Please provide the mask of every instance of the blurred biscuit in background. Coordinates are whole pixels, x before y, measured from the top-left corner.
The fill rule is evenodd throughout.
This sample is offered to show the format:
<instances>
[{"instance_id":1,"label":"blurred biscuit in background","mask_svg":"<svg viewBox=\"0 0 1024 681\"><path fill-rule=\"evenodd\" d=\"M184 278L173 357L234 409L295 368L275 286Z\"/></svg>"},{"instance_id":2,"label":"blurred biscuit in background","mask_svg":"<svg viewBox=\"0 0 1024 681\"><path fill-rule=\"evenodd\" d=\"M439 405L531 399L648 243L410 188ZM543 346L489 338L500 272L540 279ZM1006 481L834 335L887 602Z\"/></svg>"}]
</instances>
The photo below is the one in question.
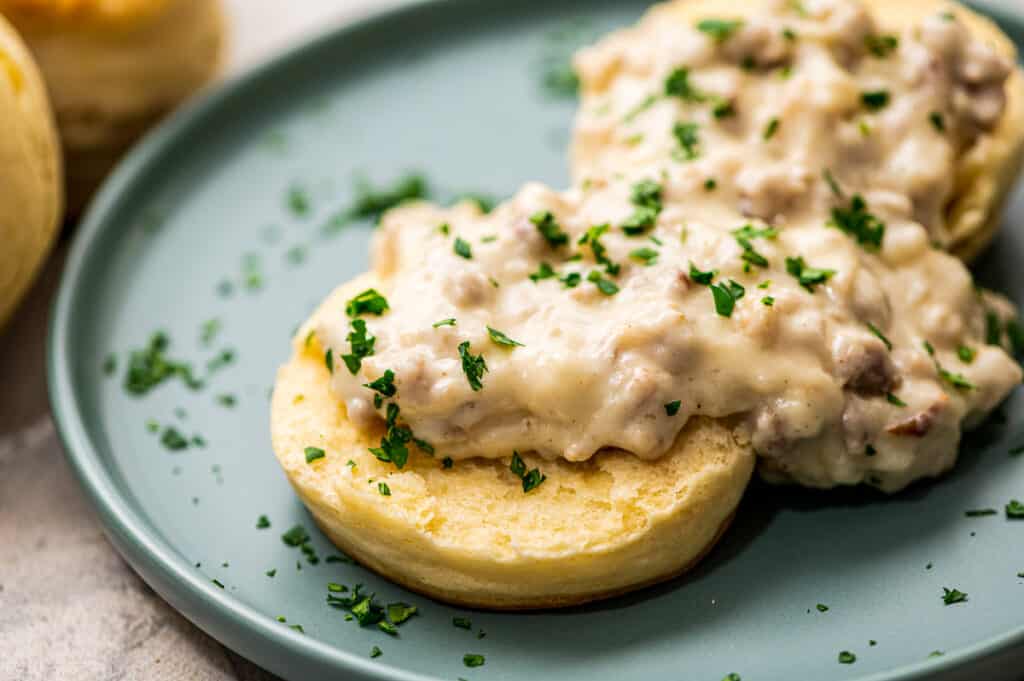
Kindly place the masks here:
<instances>
[{"instance_id":1,"label":"blurred biscuit in background","mask_svg":"<svg viewBox=\"0 0 1024 681\"><path fill-rule=\"evenodd\" d=\"M164 115L210 80L219 69L225 40L224 14L220 0L0 0L0 12L18 29L39 64L50 93L64 150L68 214L79 213L98 185L131 144Z\"/></svg>"}]
</instances>

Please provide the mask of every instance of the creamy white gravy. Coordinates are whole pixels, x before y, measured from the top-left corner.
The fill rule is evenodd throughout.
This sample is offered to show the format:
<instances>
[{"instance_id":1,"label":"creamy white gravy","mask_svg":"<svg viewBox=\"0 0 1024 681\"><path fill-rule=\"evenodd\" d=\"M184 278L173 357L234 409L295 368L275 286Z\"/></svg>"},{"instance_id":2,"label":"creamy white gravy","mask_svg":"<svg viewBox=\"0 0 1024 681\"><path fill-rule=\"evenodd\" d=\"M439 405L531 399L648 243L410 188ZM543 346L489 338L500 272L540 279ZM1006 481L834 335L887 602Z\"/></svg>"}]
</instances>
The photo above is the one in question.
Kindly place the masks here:
<instances>
[{"instance_id":1,"label":"creamy white gravy","mask_svg":"<svg viewBox=\"0 0 1024 681\"><path fill-rule=\"evenodd\" d=\"M577 161L586 156L585 181L563 193L532 183L487 216L468 204L446 209L416 203L388 213L376 237L373 262L390 309L361 315L375 346L354 374L338 358L351 353L351 321L341 309L316 329L317 337L335 358L332 384L358 428L380 421L389 402L400 405L400 420L442 457L508 457L515 449L580 462L611 446L648 460L665 454L691 415L731 418L748 434L768 476L820 487L867 482L889 492L954 465L960 432L996 406L1021 379L1020 368L990 336L991 319L1001 325L1015 313L1008 301L978 291L962 263L935 247L944 237L943 207L956 150L997 118L1006 66L941 16L903 35L885 59L863 54L871 19L854 2L834 2L828 18L784 16L797 39L782 38L784 9L744 23L720 43L692 27L675 27L670 52L614 87L602 110L581 113ZM690 84L709 94L700 102L664 96L625 123L623 114L682 66L690 65ZM755 40L749 32L783 41L757 58L791 65L791 75L747 70L731 41ZM599 69L612 52L631 49L623 34L580 58L581 67ZM397 392L376 408L369 384L391 370ZM673 132L677 123L697 122L697 148L689 154ZM861 111L863 89L889 92L887 104L871 114ZM462 354L487 362L476 391L465 369ZM992 105L980 112L957 96L963 87ZM718 97L728 98L735 115L714 119ZM488 331L488 326L522 345L502 345ZM933 110L942 113L942 130L929 119ZM767 140L764 131L773 117L780 122ZM595 225L608 225L594 244ZM936 68L938 57L957 66Z\"/></svg>"}]
</instances>

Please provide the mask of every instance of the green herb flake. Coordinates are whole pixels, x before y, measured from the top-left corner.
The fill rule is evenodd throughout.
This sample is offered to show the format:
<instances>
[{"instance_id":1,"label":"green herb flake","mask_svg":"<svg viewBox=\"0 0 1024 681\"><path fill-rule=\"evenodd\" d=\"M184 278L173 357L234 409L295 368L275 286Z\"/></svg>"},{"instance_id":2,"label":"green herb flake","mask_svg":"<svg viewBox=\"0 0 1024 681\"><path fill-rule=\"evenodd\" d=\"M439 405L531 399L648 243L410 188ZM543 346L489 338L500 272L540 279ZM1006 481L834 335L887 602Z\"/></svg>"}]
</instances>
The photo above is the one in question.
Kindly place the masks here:
<instances>
[{"instance_id":1,"label":"green herb flake","mask_svg":"<svg viewBox=\"0 0 1024 681\"><path fill-rule=\"evenodd\" d=\"M267 529L271 527L271 523L267 515L259 515L256 525L256 529Z\"/></svg>"},{"instance_id":2,"label":"green herb flake","mask_svg":"<svg viewBox=\"0 0 1024 681\"><path fill-rule=\"evenodd\" d=\"M741 676L737 673L730 673L723 677L722 681L742 681Z\"/></svg>"},{"instance_id":3,"label":"green herb flake","mask_svg":"<svg viewBox=\"0 0 1024 681\"><path fill-rule=\"evenodd\" d=\"M453 617L452 623L454 627L469 630L473 629L472 628L471 620L468 618L462 617Z\"/></svg>"},{"instance_id":4,"label":"green herb flake","mask_svg":"<svg viewBox=\"0 0 1024 681\"><path fill-rule=\"evenodd\" d=\"M873 252L879 250L884 236L886 224L868 211L866 203L859 194L855 194L851 199L849 208L834 207L827 225L839 229L856 240L865 250Z\"/></svg>"},{"instance_id":5,"label":"green herb flake","mask_svg":"<svg viewBox=\"0 0 1024 681\"><path fill-rule=\"evenodd\" d=\"M898 48L899 44L898 36L885 34L867 34L864 39L866 49L874 56L878 58L885 58Z\"/></svg>"},{"instance_id":6,"label":"green herb flake","mask_svg":"<svg viewBox=\"0 0 1024 681\"><path fill-rule=\"evenodd\" d=\"M853 664L856 660L855 654L849 651L843 650L838 655L838 662L841 664Z\"/></svg>"},{"instance_id":7,"label":"green herb flake","mask_svg":"<svg viewBox=\"0 0 1024 681\"><path fill-rule=\"evenodd\" d=\"M667 415L671 417L676 415L680 411L681 405L681 400L675 400L664 405L665 410Z\"/></svg>"},{"instance_id":8,"label":"green herb flake","mask_svg":"<svg viewBox=\"0 0 1024 681\"><path fill-rule=\"evenodd\" d=\"M217 579L212 579L211 582L215 585L221 589L225 588L224 584Z\"/></svg>"},{"instance_id":9,"label":"green herb flake","mask_svg":"<svg viewBox=\"0 0 1024 681\"><path fill-rule=\"evenodd\" d=\"M453 327L457 324L455 318L449 318L436 322L432 324L432 328L437 328L445 326L449 326Z\"/></svg>"},{"instance_id":10,"label":"green herb flake","mask_svg":"<svg viewBox=\"0 0 1024 681\"><path fill-rule=\"evenodd\" d=\"M765 296L761 298L762 304L768 307L774 307L775 298L771 296Z\"/></svg>"},{"instance_id":11,"label":"green herb flake","mask_svg":"<svg viewBox=\"0 0 1024 681\"><path fill-rule=\"evenodd\" d=\"M523 347L525 346L521 343L512 339L502 332L489 326L486 326L491 341L500 346L509 347Z\"/></svg>"},{"instance_id":12,"label":"green herb flake","mask_svg":"<svg viewBox=\"0 0 1024 681\"><path fill-rule=\"evenodd\" d=\"M291 547L297 547L301 546L309 541L310 537L305 528L301 525L295 525L281 536L282 542Z\"/></svg>"},{"instance_id":13,"label":"green herb flake","mask_svg":"<svg viewBox=\"0 0 1024 681\"><path fill-rule=\"evenodd\" d=\"M395 374L392 370L388 369L377 379L369 383L362 385L372 390L382 398L390 398L396 395L397 389L394 383L394 378ZM376 404L377 408L381 405Z\"/></svg>"},{"instance_id":14,"label":"green herb flake","mask_svg":"<svg viewBox=\"0 0 1024 681\"><path fill-rule=\"evenodd\" d=\"M227 408L233 408L237 403L237 398L232 394L221 394L216 397L217 403Z\"/></svg>"},{"instance_id":15,"label":"green herb flake","mask_svg":"<svg viewBox=\"0 0 1024 681\"><path fill-rule=\"evenodd\" d=\"M956 352L959 359L966 364L972 363L976 355L976 351L968 346L961 345L957 347Z\"/></svg>"},{"instance_id":16,"label":"green herb flake","mask_svg":"<svg viewBox=\"0 0 1024 681\"><path fill-rule=\"evenodd\" d=\"M934 650L929 653L927 657L930 658L942 657L944 654L944 652L940 650Z\"/></svg>"},{"instance_id":17,"label":"green herb flake","mask_svg":"<svg viewBox=\"0 0 1024 681\"><path fill-rule=\"evenodd\" d=\"M328 348L325 353L325 366L329 372L329 373L333 374L334 370L333 349Z\"/></svg>"},{"instance_id":18,"label":"green herb flake","mask_svg":"<svg viewBox=\"0 0 1024 681\"><path fill-rule=\"evenodd\" d=\"M987 508L985 509L973 509L965 511L965 516L969 518L982 517L997 515L997 511L995 509Z\"/></svg>"},{"instance_id":19,"label":"green herb flake","mask_svg":"<svg viewBox=\"0 0 1024 681\"><path fill-rule=\"evenodd\" d=\"M887 350L891 351L893 347L891 342L875 325L870 322L867 322L867 326L870 332L883 342Z\"/></svg>"},{"instance_id":20,"label":"green herb flake","mask_svg":"<svg viewBox=\"0 0 1024 681\"><path fill-rule=\"evenodd\" d=\"M635 249L629 253L629 257L637 261L642 263L646 266L652 266L656 264L659 253L657 250L647 247L644 247Z\"/></svg>"},{"instance_id":21,"label":"green herb flake","mask_svg":"<svg viewBox=\"0 0 1024 681\"><path fill-rule=\"evenodd\" d=\"M622 120L627 123L631 123L638 116L652 107L658 100L658 95L651 94L646 96L642 100L626 113Z\"/></svg>"},{"instance_id":22,"label":"green herb flake","mask_svg":"<svg viewBox=\"0 0 1024 681\"><path fill-rule=\"evenodd\" d=\"M475 393L483 388L481 380L484 373L488 372L486 361L482 355L473 356L470 351L470 341L464 341L458 346L458 350L461 360L462 367L471 388Z\"/></svg>"},{"instance_id":23,"label":"green herb flake","mask_svg":"<svg viewBox=\"0 0 1024 681\"><path fill-rule=\"evenodd\" d=\"M465 259L472 259L472 253L470 243L459 237L456 237L453 249L455 254Z\"/></svg>"},{"instance_id":24,"label":"green herb flake","mask_svg":"<svg viewBox=\"0 0 1024 681\"><path fill-rule=\"evenodd\" d=\"M203 388L203 383L194 377L192 365L167 358L166 352L170 344L170 338L163 332L156 332L151 337L148 344L145 348L131 352L123 384L126 391L134 395L144 395L164 382L173 378L179 378L191 391Z\"/></svg>"},{"instance_id":25,"label":"green herb flake","mask_svg":"<svg viewBox=\"0 0 1024 681\"><path fill-rule=\"evenodd\" d=\"M681 160L692 161L700 157L699 147L698 124L693 122L678 122L673 127L673 134L677 141L680 147L681 155Z\"/></svg>"},{"instance_id":26,"label":"green herb flake","mask_svg":"<svg viewBox=\"0 0 1024 681\"><path fill-rule=\"evenodd\" d=\"M814 287L825 283L835 274L834 270L815 268L809 266L804 260L802 256L796 258L786 257L786 268L788 273L797 279L800 285L810 293L814 294Z\"/></svg>"},{"instance_id":27,"label":"green herb flake","mask_svg":"<svg viewBox=\"0 0 1024 681\"><path fill-rule=\"evenodd\" d=\"M527 493L536 488L546 480L546 475L542 474L537 467L528 471L524 462L518 452L513 452L510 467L511 472L520 478L522 484L523 492Z\"/></svg>"},{"instance_id":28,"label":"green herb flake","mask_svg":"<svg viewBox=\"0 0 1024 681\"><path fill-rule=\"evenodd\" d=\"M886 90L877 90L875 91L866 91L861 93L861 102L866 108L872 111L876 111L888 106L890 99L890 93Z\"/></svg>"},{"instance_id":29,"label":"green herb flake","mask_svg":"<svg viewBox=\"0 0 1024 681\"><path fill-rule=\"evenodd\" d=\"M743 20L705 19L700 21L696 24L696 28L700 31L708 35L716 42L721 43L725 41L735 33L743 24Z\"/></svg>"},{"instance_id":30,"label":"green herb flake","mask_svg":"<svg viewBox=\"0 0 1024 681\"><path fill-rule=\"evenodd\" d=\"M819 612L823 613L829 611L829 607L827 605L820 603L816 604L816 608Z\"/></svg>"},{"instance_id":31,"label":"green herb flake","mask_svg":"<svg viewBox=\"0 0 1024 681\"><path fill-rule=\"evenodd\" d=\"M727 317L731 317L736 302L744 296L745 290L743 286L731 279L727 284L721 282L710 286L716 311L720 316Z\"/></svg>"},{"instance_id":32,"label":"green herb flake","mask_svg":"<svg viewBox=\"0 0 1024 681\"><path fill-rule=\"evenodd\" d=\"M468 653L463 656L463 664L469 668L474 668L482 666L485 664L485 656L480 654L474 654Z\"/></svg>"},{"instance_id":33,"label":"green herb flake","mask_svg":"<svg viewBox=\"0 0 1024 681\"><path fill-rule=\"evenodd\" d=\"M943 587L943 591L942 600L945 605L950 605L967 602L968 598L968 593L962 592L955 588L951 589Z\"/></svg>"},{"instance_id":34,"label":"green herb flake","mask_svg":"<svg viewBox=\"0 0 1024 681\"><path fill-rule=\"evenodd\" d=\"M599 291L606 296L610 296L616 294L619 290L618 286L612 281L601 276L601 275L597 270L593 270L587 275L587 280L595 284Z\"/></svg>"},{"instance_id":35,"label":"green herb flake","mask_svg":"<svg viewBox=\"0 0 1024 681\"><path fill-rule=\"evenodd\" d=\"M310 201L308 193L303 187L294 184L287 192L286 202L288 210L297 217L306 217L310 212Z\"/></svg>"},{"instance_id":36,"label":"green herb flake","mask_svg":"<svg viewBox=\"0 0 1024 681\"><path fill-rule=\"evenodd\" d=\"M371 288L364 291L353 298L346 305L346 314L350 317L354 318L366 314L371 314L379 316L390 309L387 300L377 291Z\"/></svg>"},{"instance_id":37,"label":"green herb flake","mask_svg":"<svg viewBox=\"0 0 1024 681\"><path fill-rule=\"evenodd\" d=\"M552 248L557 248L568 243L569 237L561 228L552 212L548 211L541 211L532 215L530 219L542 236Z\"/></svg>"},{"instance_id":38,"label":"green herb flake","mask_svg":"<svg viewBox=\"0 0 1024 681\"><path fill-rule=\"evenodd\" d=\"M160 441L163 446L169 450L174 451L180 451L186 449L189 445L188 441L178 430L171 426L167 426L164 430Z\"/></svg>"},{"instance_id":39,"label":"green herb flake","mask_svg":"<svg viewBox=\"0 0 1024 681\"><path fill-rule=\"evenodd\" d=\"M398 602L396 603L388 603L384 609L387 614L389 621L393 624L401 624L405 622L411 617L419 612L415 605L410 605L407 603Z\"/></svg>"},{"instance_id":40,"label":"green herb flake","mask_svg":"<svg viewBox=\"0 0 1024 681\"><path fill-rule=\"evenodd\" d=\"M894 394L890 392L886 394L886 399L889 403L899 407L905 407L908 405Z\"/></svg>"},{"instance_id":41,"label":"green herb flake","mask_svg":"<svg viewBox=\"0 0 1024 681\"><path fill-rule=\"evenodd\" d=\"M717 270L701 271L690 261L689 272L689 278L696 283L702 285L710 285L714 277L718 274Z\"/></svg>"},{"instance_id":42,"label":"green herb flake","mask_svg":"<svg viewBox=\"0 0 1024 681\"><path fill-rule=\"evenodd\" d=\"M364 179L357 180L354 201L350 207L332 216L324 230L325 232L332 233L352 222L362 220L371 220L376 223L386 211L408 201L428 198L429 190L425 177L416 173L410 173L401 177L390 187L374 187Z\"/></svg>"},{"instance_id":43,"label":"green herb flake","mask_svg":"<svg viewBox=\"0 0 1024 681\"><path fill-rule=\"evenodd\" d=\"M276 576L277 572L276 568L274 569L268 570L264 573L266 577L272 578Z\"/></svg>"},{"instance_id":44,"label":"green herb flake","mask_svg":"<svg viewBox=\"0 0 1024 681\"><path fill-rule=\"evenodd\" d=\"M1005 512L1007 519L1019 520L1024 518L1024 503L1021 503L1019 500L1013 499L1005 505Z\"/></svg>"},{"instance_id":45,"label":"green herb flake","mask_svg":"<svg viewBox=\"0 0 1024 681\"><path fill-rule=\"evenodd\" d=\"M536 283L543 279L553 278L556 277L556 272L551 266L551 265L545 262L541 262L538 267L537 271L529 275L529 279L535 283Z\"/></svg>"},{"instance_id":46,"label":"green herb flake","mask_svg":"<svg viewBox=\"0 0 1024 681\"><path fill-rule=\"evenodd\" d=\"M929 115L929 121L938 133L944 133L946 130L946 126L944 117L942 113L938 111L932 111Z\"/></svg>"},{"instance_id":47,"label":"green herb flake","mask_svg":"<svg viewBox=\"0 0 1024 681\"><path fill-rule=\"evenodd\" d=\"M362 359L374 354L375 337L368 335L365 321L361 319L355 319L350 322L351 330L346 339L350 344L351 352L341 357L351 374L355 375L361 367Z\"/></svg>"},{"instance_id":48,"label":"green herb flake","mask_svg":"<svg viewBox=\"0 0 1024 681\"><path fill-rule=\"evenodd\" d=\"M391 496L391 491L388 485L383 482L378 482L378 491L381 496Z\"/></svg>"},{"instance_id":49,"label":"green herb flake","mask_svg":"<svg viewBox=\"0 0 1024 681\"><path fill-rule=\"evenodd\" d=\"M772 117L765 126L762 133L762 138L766 141L770 140L776 133L780 124L780 119L777 117Z\"/></svg>"},{"instance_id":50,"label":"green herb flake","mask_svg":"<svg viewBox=\"0 0 1024 681\"><path fill-rule=\"evenodd\" d=\"M380 648L376 645L371 648L370 657L375 658L379 657L383 654Z\"/></svg>"},{"instance_id":51,"label":"green herb flake","mask_svg":"<svg viewBox=\"0 0 1024 681\"><path fill-rule=\"evenodd\" d=\"M690 84L689 79L689 70L684 67L680 67L673 70L665 81L665 86L664 91L666 96L673 97L677 97L687 102L698 103L705 101L706 96Z\"/></svg>"},{"instance_id":52,"label":"green herb flake","mask_svg":"<svg viewBox=\"0 0 1024 681\"><path fill-rule=\"evenodd\" d=\"M705 180L703 187L707 191L714 191L717 187L717 181L713 178L709 178Z\"/></svg>"}]
</instances>

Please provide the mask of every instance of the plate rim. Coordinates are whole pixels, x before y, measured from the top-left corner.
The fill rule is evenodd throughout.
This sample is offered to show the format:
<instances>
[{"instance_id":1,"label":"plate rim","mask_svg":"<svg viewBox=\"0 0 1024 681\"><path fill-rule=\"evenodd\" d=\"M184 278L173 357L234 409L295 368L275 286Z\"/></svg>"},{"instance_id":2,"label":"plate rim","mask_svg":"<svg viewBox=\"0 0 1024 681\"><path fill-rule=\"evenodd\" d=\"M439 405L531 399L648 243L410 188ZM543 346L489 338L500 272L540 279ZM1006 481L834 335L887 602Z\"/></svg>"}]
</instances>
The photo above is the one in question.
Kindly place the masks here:
<instances>
[{"instance_id":1,"label":"plate rim","mask_svg":"<svg viewBox=\"0 0 1024 681\"><path fill-rule=\"evenodd\" d=\"M73 341L68 332L83 279L105 234L131 228L115 219L125 199L179 142L194 135L208 118L279 72L302 63L310 55L344 38L386 27L388 23L453 4L471 10L503 0L389 0L392 4L339 24L306 41L295 44L235 76L226 79L178 110L145 136L118 164L87 208L76 229L51 310L46 343L47 385L51 411L66 461L100 519L105 536L138 575L180 614L220 643L283 677L312 662L319 672L355 674L354 681L442 681L441 677L425 675L379 662L281 626L272 618L201 577L160 533L132 508L103 462L77 402L77 383L72 374ZM850 681L924 681L937 675L961 671L1024 648L1024 623L1018 627L938 657L855 678ZM1000 23L1016 24L1024 35L1024 11L993 3L997 0L970 0L966 2Z\"/></svg>"}]
</instances>

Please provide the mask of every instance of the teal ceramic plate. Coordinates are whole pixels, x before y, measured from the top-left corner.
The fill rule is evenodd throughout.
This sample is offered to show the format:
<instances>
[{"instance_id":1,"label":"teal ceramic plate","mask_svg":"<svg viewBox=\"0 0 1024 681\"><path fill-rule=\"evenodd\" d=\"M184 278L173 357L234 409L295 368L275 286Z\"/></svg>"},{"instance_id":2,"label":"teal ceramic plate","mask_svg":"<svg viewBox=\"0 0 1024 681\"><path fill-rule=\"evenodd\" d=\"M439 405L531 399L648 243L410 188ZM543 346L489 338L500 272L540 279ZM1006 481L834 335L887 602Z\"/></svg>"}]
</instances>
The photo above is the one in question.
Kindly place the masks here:
<instances>
[{"instance_id":1,"label":"teal ceramic plate","mask_svg":"<svg viewBox=\"0 0 1024 681\"><path fill-rule=\"evenodd\" d=\"M332 552L290 489L269 448L267 397L293 328L333 286L366 268L369 224L339 226L331 217L352 203L358 178L386 187L411 170L423 171L434 196L444 201L464 191L506 196L525 180L567 182L565 151L574 103L542 86L545 70L576 42L636 19L642 3L593 0L587 2L448 0L426 2L368 20L309 44L214 94L162 127L125 161L96 201L77 236L55 310L50 349L51 395L69 459L102 517L112 542L153 588L195 623L231 648L288 679L428 679L601 681L636 678L718 681L733 672L745 681L965 679L1024 680L1024 524L996 516L967 518L965 509L999 508L1013 497L1024 499L1024 457L1009 452L1024 441L1024 406L1018 393L1005 407L1006 419L969 437L955 474L889 499L859 489L827 494L753 487L732 530L698 571L664 586L582 609L526 614L467 613L412 595L355 565L323 560ZM325 603L326 583L364 584L384 601L405 600L421 608L396 639L349 621ZM167 331L169 357L190 362L207 381L200 391L173 380L140 397L123 388L127 357L160 329ZM1023 302L1024 196L1018 196L999 242L978 269L983 278ZM309 528L319 564L280 539L296 523ZM995 14L1018 41L1024 40L1024 17ZM943 586L969 593L967 603L943 606ZM485 656L483 667L464 667L467 652ZM452 627L455 616L471 618L473 630ZM170 425L187 440L180 450L173 436L163 437ZM856 654L854 665L837 662L843 650ZM256 527L264 514L272 527Z\"/></svg>"}]
</instances>

